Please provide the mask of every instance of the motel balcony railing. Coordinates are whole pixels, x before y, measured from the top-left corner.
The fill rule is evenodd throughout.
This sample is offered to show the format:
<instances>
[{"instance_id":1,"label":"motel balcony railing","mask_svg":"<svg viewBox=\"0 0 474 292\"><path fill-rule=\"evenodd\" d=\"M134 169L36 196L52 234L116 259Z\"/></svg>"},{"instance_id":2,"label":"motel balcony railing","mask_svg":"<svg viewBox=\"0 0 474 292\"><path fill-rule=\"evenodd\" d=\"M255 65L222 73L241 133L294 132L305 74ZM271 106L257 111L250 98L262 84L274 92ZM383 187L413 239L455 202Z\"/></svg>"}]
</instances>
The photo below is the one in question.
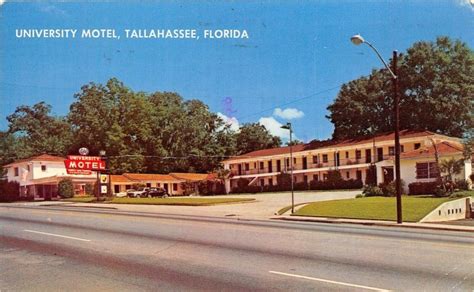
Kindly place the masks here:
<instances>
[{"instance_id":1,"label":"motel balcony railing","mask_svg":"<svg viewBox=\"0 0 474 292\"><path fill-rule=\"evenodd\" d=\"M297 157L297 163L293 163L293 170L317 169L322 168L327 168L336 169L342 166L355 165L371 163L374 159L374 157L370 157L370 159L365 157L358 158L340 159L337 165L334 160L329 160L326 162L317 163L308 160L306 164L303 165L301 157ZM235 176L244 175L251 175L272 173L279 172L288 172L291 170L290 167L282 163L279 168L278 168L274 159L271 169L270 167L269 169L267 160L265 162L265 166L268 166L263 168L259 168L259 162L257 162L257 168L253 168L254 164L253 162L248 163L248 170L245 163L241 164L241 169L239 173L237 164L234 164L231 170L231 174ZM383 160L392 159L394 155L385 155L382 157L375 157L375 163Z\"/></svg>"}]
</instances>

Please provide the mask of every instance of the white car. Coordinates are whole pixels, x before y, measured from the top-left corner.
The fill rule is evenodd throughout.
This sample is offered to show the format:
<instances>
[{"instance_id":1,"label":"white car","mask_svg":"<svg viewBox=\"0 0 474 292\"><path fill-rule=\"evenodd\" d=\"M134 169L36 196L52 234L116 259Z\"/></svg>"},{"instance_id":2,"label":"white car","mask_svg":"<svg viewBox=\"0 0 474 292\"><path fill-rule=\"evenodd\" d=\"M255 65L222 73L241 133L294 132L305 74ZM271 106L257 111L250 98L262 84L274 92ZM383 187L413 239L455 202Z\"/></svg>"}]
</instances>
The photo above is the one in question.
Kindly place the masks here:
<instances>
[{"instance_id":1,"label":"white car","mask_svg":"<svg viewBox=\"0 0 474 292\"><path fill-rule=\"evenodd\" d=\"M120 193L115 193L115 196L119 198L126 197L127 197L127 192L118 192Z\"/></svg>"}]
</instances>

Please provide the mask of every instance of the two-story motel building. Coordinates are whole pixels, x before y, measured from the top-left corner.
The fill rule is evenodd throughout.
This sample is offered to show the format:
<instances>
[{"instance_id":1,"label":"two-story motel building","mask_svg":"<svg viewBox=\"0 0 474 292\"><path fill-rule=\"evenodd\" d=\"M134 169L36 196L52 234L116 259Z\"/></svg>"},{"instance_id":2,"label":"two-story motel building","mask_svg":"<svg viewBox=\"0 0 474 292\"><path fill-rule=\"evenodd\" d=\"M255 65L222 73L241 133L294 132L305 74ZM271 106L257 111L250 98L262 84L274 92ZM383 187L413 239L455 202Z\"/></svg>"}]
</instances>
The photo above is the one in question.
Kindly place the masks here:
<instances>
[{"instance_id":1,"label":"two-story motel building","mask_svg":"<svg viewBox=\"0 0 474 292\"><path fill-rule=\"evenodd\" d=\"M329 170L338 170L344 179L356 179L365 182L370 166L374 165L376 169L377 183L391 182L394 178L394 133L387 133L368 138L355 139L342 141L332 141L294 145L292 149L293 155L293 174L295 183L325 180ZM462 141L457 138L442 135L427 131L414 131L404 130L400 132L401 154L401 171L402 179L406 185L417 181L424 182L436 180L437 175L435 163L437 153L440 160L450 158L463 159ZM237 179L246 178L250 185L264 186L277 184L277 174L290 171L290 147L281 147L250 152L224 161L224 168L230 170L230 177L226 181L226 191L230 192L237 187ZM465 160L463 172L457 178L467 179L472 172L471 159Z\"/></svg>"}]
</instances>

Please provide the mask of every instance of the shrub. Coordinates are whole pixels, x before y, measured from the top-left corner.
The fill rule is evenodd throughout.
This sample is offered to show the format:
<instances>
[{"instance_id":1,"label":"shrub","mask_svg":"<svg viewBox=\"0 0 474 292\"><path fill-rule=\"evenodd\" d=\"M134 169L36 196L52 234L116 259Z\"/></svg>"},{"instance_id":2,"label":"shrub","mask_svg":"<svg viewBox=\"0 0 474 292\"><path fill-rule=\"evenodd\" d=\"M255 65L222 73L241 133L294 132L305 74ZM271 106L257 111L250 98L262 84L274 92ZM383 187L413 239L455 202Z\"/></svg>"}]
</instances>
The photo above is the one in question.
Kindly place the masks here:
<instances>
[{"instance_id":1,"label":"shrub","mask_svg":"<svg viewBox=\"0 0 474 292\"><path fill-rule=\"evenodd\" d=\"M376 185L376 169L375 165L371 165L368 170L365 182L366 185Z\"/></svg>"},{"instance_id":2,"label":"shrub","mask_svg":"<svg viewBox=\"0 0 474 292\"><path fill-rule=\"evenodd\" d=\"M249 193L257 193L262 191L262 187L261 186L257 186L251 185L250 186L246 186L246 189L245 187L244 192Z\"/></svg>"},{"instance_id":3,"label":"shrub","mask_svg":"<svg viewBox=\"0 0 474 292\"><path fill-rule=\"evenodd\" d=\"M20 196L19 191L20 187L18 182L9 182L5 180L0 180L0 202L9 202L16 201L20 199Z\"/></svg>"},{"instance_id":4,"label":"shrub","mask_svg":"<svg viewBox=\"0 0 474 292\"><path fill-rule=\"evenodd\" d=\"M382 196L384 195L382 190L381 188L377 186L376 186L369 185L365 186L363 190L363 194L365 197Z\"/></svg>"},{"instance_id":5,"label":"shrub","mask_svg":"<svg viewBox=\"0 0 474 292\"><path fill-rule=\"evenodd\" d=\"M442 197L447 196L448 192L442 185L437 185L435 189L434 195L438 197Z\"/></svg>"},{"instance_id":6,"label":"shrub","mask_svg":"<svg viewBox=\"0 0 474 292\"><path fill-rule=\"evenodd\" d=\"M379 184L379 188L380 187L382 191L384 196L389 197L397 196L396 195L396 185L395 181L391 181L393 182L387 183ZM401 189L403 193L404 186L404 182L405 181L401 180Z\"/></svg>"},{"instance_id":7,"label":"shrub","mask_svg":"<svg viewBox=\"0 0 474 292\"><path fill-rule=\"evenodd\" d=\"M470 178L473 183L474 181L474 173L473 173L468 177Z\"/></svg>"},{"instance_id":8,"label":"shrub","mask_svg":"<svg viewBox=\"0 0 474 292\"><path fill-rule=\"evenodd\" d=\"M362 188L362 181L358 180L351 179L347 180L343 180L342 178L339 180L334 180L318 181L312 180L309 185L309 189L314 190L323 190L344 189L358 189Z\"/></svg>"},{"instance_id":9,"label":"shrub","mask_svg":"<svg viewBox=\"0 0 474 292\"><path fill-rule=\"evenodd\" d=\"M308 190L309 188L309 187L308 183L304 182L299 182L295 184L294 187L295 190Z\"/></svg>"},{"instance_id":10,"label":"shrub","mask_svg":"<svg viewBox=\"0 0 474 292\"><path fill-rule=\"evenodd\" d=\"M85 187L85 191L86 195L89 195L90 196L94 194L95 193L94 190L95 190L94 188L94 184L86 184Z\"/></svg>"},{"instance_id":11,"label":"shrub","mask_svg":"<svg viewBox=\"0 0 474 292\"><path fill-rule=\"evenodd\" d=\"M205 180L203 181L199 181L197 184L197 188L199 192L199 194L205 196L212 195L225 194L225 187L223 182L221 181L217 181ZM193 188L190 188L188 193L192 193Z\"/></svg>"},{"instance_id":12,"label":"shrub","mask_svg":"<svg viewBox=\"0 0 474 292\"><path fill-rule=\"evenodd\" d=\"M60 197L65 198L72 198L74 195L74 189L73 184L71 179L62 179L58 184L58 193Z\"/></svg>"},{"instance_id":13,"label":"shrub","mask_svg":"<svg viewBox=\"0 0 474 292\"><path fill-rule=\"evenodd\" d=\"M276 176L276 177L278 188L278 190L284 191L291 190L291 175L287 173L281 173Z\"/></svg>"},{"instance_id":14,"label":"shrub","mask_svg":"<svg viewBox=\"0 0 474 292\"><path fill-rule=\"evenodd\" d=\"M362 198L365 196L362 194L358 194L354 197L357 198Z\"/></svg>"},{"instance_id":15,"label":"shrub","mask_svg":"<svg viewBox=\"0 0 474 292\"><path fill-rule=\"evenodd\" d=\"M408 186L410 195L416 195L431 194L435 194L437 186L438 186L438 182L417 182L413 183L410 183Z\"/></svg>"},{"instance_id":16,"label":"shrub","mask_svg":"<svg viewBox=\"0 0 474 292\"><path fill-rule=\"evenodd\" d=\"M461 180L456 180L455 183L456 188L460 189L461 190L469 190L472 185L472 183L469 178L468 180L460 179Z\"/></svg>"}]
</instances>

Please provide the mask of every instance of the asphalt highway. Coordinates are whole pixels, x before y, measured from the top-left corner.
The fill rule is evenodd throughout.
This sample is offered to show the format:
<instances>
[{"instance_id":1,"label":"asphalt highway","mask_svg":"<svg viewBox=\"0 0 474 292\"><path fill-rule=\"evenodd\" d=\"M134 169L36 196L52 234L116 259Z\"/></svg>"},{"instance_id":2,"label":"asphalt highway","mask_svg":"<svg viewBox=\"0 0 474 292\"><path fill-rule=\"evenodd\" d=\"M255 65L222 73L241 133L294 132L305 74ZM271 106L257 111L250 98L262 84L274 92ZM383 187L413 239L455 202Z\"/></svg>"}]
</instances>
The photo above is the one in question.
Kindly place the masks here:
<instances>
[{"instance_id":1,"label":"asphalt highway","mask_svg":"<svg viewBox=\"0 0 474 292\"><path fill-rule=\"evenodd\" d=\"M408 291L472 291L474 287L474 234L460 232L335 224L227 219L211 217L156 214L144 214L91 208L37 207L0 207L0 291L188 291L192 290L219 291Z\"/></svg>"}]
</instances>

